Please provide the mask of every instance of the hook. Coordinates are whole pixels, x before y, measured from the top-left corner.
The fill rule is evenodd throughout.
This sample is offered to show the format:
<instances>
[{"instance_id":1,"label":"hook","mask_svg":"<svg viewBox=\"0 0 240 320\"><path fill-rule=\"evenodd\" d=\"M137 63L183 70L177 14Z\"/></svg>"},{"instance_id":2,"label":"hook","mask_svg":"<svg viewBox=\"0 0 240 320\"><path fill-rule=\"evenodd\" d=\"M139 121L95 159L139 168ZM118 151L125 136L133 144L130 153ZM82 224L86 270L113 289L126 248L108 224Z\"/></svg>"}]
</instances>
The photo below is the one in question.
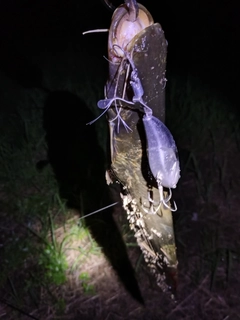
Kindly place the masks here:
<instances>
[{"instance_id":1,"label":"hook","mask_svg":"<svg viewBox=\"0 0 240 320\"><path fill-rule=\"evenodd\" d=\"M138 4L136 0L125 0L125 3L129 11L129 20L133 22L136 21L138 16L139 10Z\"/></svg>"},{"instance_id":2,"label":"hook","mask_svg":"<svg viewBox=\"0 0 240 320\"><path fill-rule=\"evenodd\" d=\"M158 181L158 186L160 198L160 204L163 203L165 207L173 212L177 211L177 207L175 201L173 201L174 207L175 208L171 208L171 206L170 206L166 203L170 201L168 200L170 200L172 195L171 188L169 188L169 196L168 198L164 198L163 187Z\"/></svg>"},{"instance_id":3,"label":"hook","mask_svg":"<svg viewBox=\"0 0 240 320\"><path fill-rule=\"evenodd\" d=\"M160 197L160 200L156 210L153 210L153 206L158 204L151 198L150 192L148 192L148 199L151 204L152 212L154 215L158 211L162 203L167 209L168 209L172 211L173 212L177 211L177 207L175 201L173 201L174 207L175 208L173 208L167 204L170 200L172 196L172 192L170 187L169 190L169 196L166 198L164 198L163 186L159 183L158 184L159 193Z\"/></svg>"},{"instance_id":4,"label":"hook","mask_svg":"<svg viewBox=\"0 0 240 320\"><path fill-rule=\"evenodd\" d=\"M129 20L133 22L137 20L139 9L138 4L136 0L125 0L125 3L128 9L129 15ZM102 0L103 3L112 11L114 11L116 8L112 3L110 0Z\"/></svg>"}]
</instances>

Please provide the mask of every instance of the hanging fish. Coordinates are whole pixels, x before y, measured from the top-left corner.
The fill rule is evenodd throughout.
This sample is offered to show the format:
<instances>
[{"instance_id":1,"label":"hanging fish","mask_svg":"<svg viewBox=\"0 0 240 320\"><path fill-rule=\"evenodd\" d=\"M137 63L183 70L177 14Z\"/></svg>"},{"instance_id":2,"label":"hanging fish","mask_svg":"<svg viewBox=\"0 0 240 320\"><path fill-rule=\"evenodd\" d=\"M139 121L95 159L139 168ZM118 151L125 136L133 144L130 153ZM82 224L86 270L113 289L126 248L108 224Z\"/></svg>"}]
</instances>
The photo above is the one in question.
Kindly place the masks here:
<instances>
[{"instance_id":1,"label":"hanging fish","mask_svg":"<svg viewBox=\"0 0 240 320\"><path fill-rule=\"evenodd\" d=\"M106 112L110 132L111 164L108 172L111 177L110 181L119 181L123 190L121 194L124 209L126 210L130 227L134 232L138 243L143 253L145 261L156 278L157 283L163 291L168 291L170 287L174 290L176 285L177 269L177 260L173 224L171 211L176 210L176 207L172 208L169 202L171 198L171 188L175 187L179 178L179 165L176 146L171 134L164 124L165 118L165 96L167 43L161 25L154 22L152 16L145 7L133 0L125 0L125 3L121 5L114 11L109 31L108 44L109 77L105 87L105 99L98 101L98 107Z\"/></svg>"},{"instance_id":2,"label":"hanging fish","mask_svg":"<svg viewBox=\"0 0 240 320\"><path fill-rule=\"evenodd\" d=\"M154 22L152 16L145 7L135 1L128 0L117 8L113 14L108 40L109 78L105 87L105 100L111 101L110 106L106 112L110 131L111 160L110 175L122 184L124 191L122 195L123 205L127 213L130 227L134 230L138 243L144 255L145 260L151 270L155 275L157 283L163 291L167 291L171 286L174 291L176 285L177 269L177 260L173 224L169 201L171 196L156 179L154 163L154 150L150 150L151 145L149 135L152 131L160 131L159 127L155 120L156 118L164 124L165 118L165 100L167 43L161 25ZM152 111L151 120L155 127L148 128L149 120L147 116L149 109ZM161 164L161 156L158 168L168 170L166 162ZM176 168L179 165L176 152ZM142 108L137 104L141 97L141 103ZM180 171L176 169L176 178ZM164 201L168 206L160 205ZM162 199L161 198L159 188L161 189ZM164 131L166 135L168 131Z\"/></svg>"}]
</instances>

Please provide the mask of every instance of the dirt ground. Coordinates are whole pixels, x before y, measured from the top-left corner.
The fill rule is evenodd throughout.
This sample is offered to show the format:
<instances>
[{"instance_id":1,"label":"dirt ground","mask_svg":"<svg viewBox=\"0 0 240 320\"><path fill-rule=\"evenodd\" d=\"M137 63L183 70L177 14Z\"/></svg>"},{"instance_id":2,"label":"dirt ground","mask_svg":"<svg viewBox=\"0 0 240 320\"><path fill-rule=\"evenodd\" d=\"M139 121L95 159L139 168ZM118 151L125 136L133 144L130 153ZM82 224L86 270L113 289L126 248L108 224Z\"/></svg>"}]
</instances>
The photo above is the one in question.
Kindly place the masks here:
<instances>
[{"instance_id":1,"label":"dirt ground","mask_svg":"<svg viewBox=\"0 0 240 320\"><path fill-rule=\"evenodd\" d=\"M90 283L94 288L94 293L88 293L84 292L79 276L79 270L68 274L68 280L66 284L60 287L54 286L50 287L51 295L58 299L64 299L65 303L64 311L58 312L48 292L43 288L40 294L40 304L37 308L29 305L24 309L27 314L18 313L11 305L7 306L1 302L0 313L0 319L65 319L76 320L80 319L91 320L151 319L167 319L171 320L180 319L207 319L236 320L240 318L239 296L240 292L239 273L239 252L235 252L235 247L239 245L237 211L233 211L233 205L234 198L236 207L238 199L232 192L229 206L226 201L219 213L213 205L203 209L201 214L188 212L183 218L180 211L175 218L179 263L179 277L177 290L174 299L170 293L162 293L155 283L154 279L149 273L143 260L135 273L142 300L134 298L120 280L116 272L104 256L90 255L85 263L81 265L81 272L86 271L90 277ZM141 254L139 247L128 247L128 256L134 268L137 264ZM120 208L116 209L114 215L115 221L122 224L125 218ZM209 247L209 252L202 248L202 232ZM212 241L218 241L214 246L218 253L212 251ZM217 239L212 239L211 234L216 234L216 227L218 231ZM73 258L69 255L69 264ZM232 251L228 250L231 245ZM219 206L224 201L219 202ZM224 214L228 211L229 215Z\"/></svg>"}]
</instances>

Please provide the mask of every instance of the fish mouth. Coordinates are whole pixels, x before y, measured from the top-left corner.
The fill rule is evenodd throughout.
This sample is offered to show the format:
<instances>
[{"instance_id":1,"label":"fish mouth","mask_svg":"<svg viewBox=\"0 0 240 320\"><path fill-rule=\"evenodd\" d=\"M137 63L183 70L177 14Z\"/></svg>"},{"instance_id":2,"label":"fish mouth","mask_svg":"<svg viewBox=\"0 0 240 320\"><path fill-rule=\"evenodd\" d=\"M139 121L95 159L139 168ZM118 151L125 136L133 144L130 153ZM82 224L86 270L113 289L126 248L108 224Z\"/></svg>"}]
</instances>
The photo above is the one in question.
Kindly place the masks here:
<instances>
[{"instance_id":1,"label":"fish mouth","mask_svg":"<svg viewBox=\"0 0 240 320\"><path fill-rule=\"evenodd\" d=\"M149 12L143 5L136 3L134 7L134 1L129 1L131 5L129 7L126 3L119 6L114 12L112 18L111 25L109 30L108 47L109 60L115 63L119 63L124 56L124 51L128 50L128 45L132 40L136 36L143 30L153 24L154 24L154 20Z\"/></svg>"}]
</instances>

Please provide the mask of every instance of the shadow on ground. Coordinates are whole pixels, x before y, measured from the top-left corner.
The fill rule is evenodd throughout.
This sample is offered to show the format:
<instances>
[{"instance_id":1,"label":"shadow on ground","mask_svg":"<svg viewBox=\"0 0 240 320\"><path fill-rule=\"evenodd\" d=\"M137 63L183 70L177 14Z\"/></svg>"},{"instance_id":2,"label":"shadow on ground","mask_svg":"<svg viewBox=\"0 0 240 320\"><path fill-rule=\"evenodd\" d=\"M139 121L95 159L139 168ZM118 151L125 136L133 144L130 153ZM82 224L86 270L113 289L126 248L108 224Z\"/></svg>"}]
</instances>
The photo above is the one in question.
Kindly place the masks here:
<instances>
[{"instance_id":1,"label":"shadow on ground","mask_svg":"<svg viewBox=\"0 0 240 320\"><path fill-rule=\"evenodd\" d=\"M106 162L104 153L98 144L96 132L93 126L86 126L86 123L95 118L85 103L75 95L68 92L61 91L57 91L49 94L44 107L44 127L46 131L46 139L48 146L48 157L57 179L59 186L60 196L67 201L68 207L77 209L84 214L91 212L107 205L113 202L111 198L109 189L105 181L105 172ZM112 210L111 208L96 215L86 218L85 222L89 229L120 278L126 288L138 302L143 302L137 282L135 278L134 271L131 265L123 239L112 216Z\"/></svg>"}]
</instances>

